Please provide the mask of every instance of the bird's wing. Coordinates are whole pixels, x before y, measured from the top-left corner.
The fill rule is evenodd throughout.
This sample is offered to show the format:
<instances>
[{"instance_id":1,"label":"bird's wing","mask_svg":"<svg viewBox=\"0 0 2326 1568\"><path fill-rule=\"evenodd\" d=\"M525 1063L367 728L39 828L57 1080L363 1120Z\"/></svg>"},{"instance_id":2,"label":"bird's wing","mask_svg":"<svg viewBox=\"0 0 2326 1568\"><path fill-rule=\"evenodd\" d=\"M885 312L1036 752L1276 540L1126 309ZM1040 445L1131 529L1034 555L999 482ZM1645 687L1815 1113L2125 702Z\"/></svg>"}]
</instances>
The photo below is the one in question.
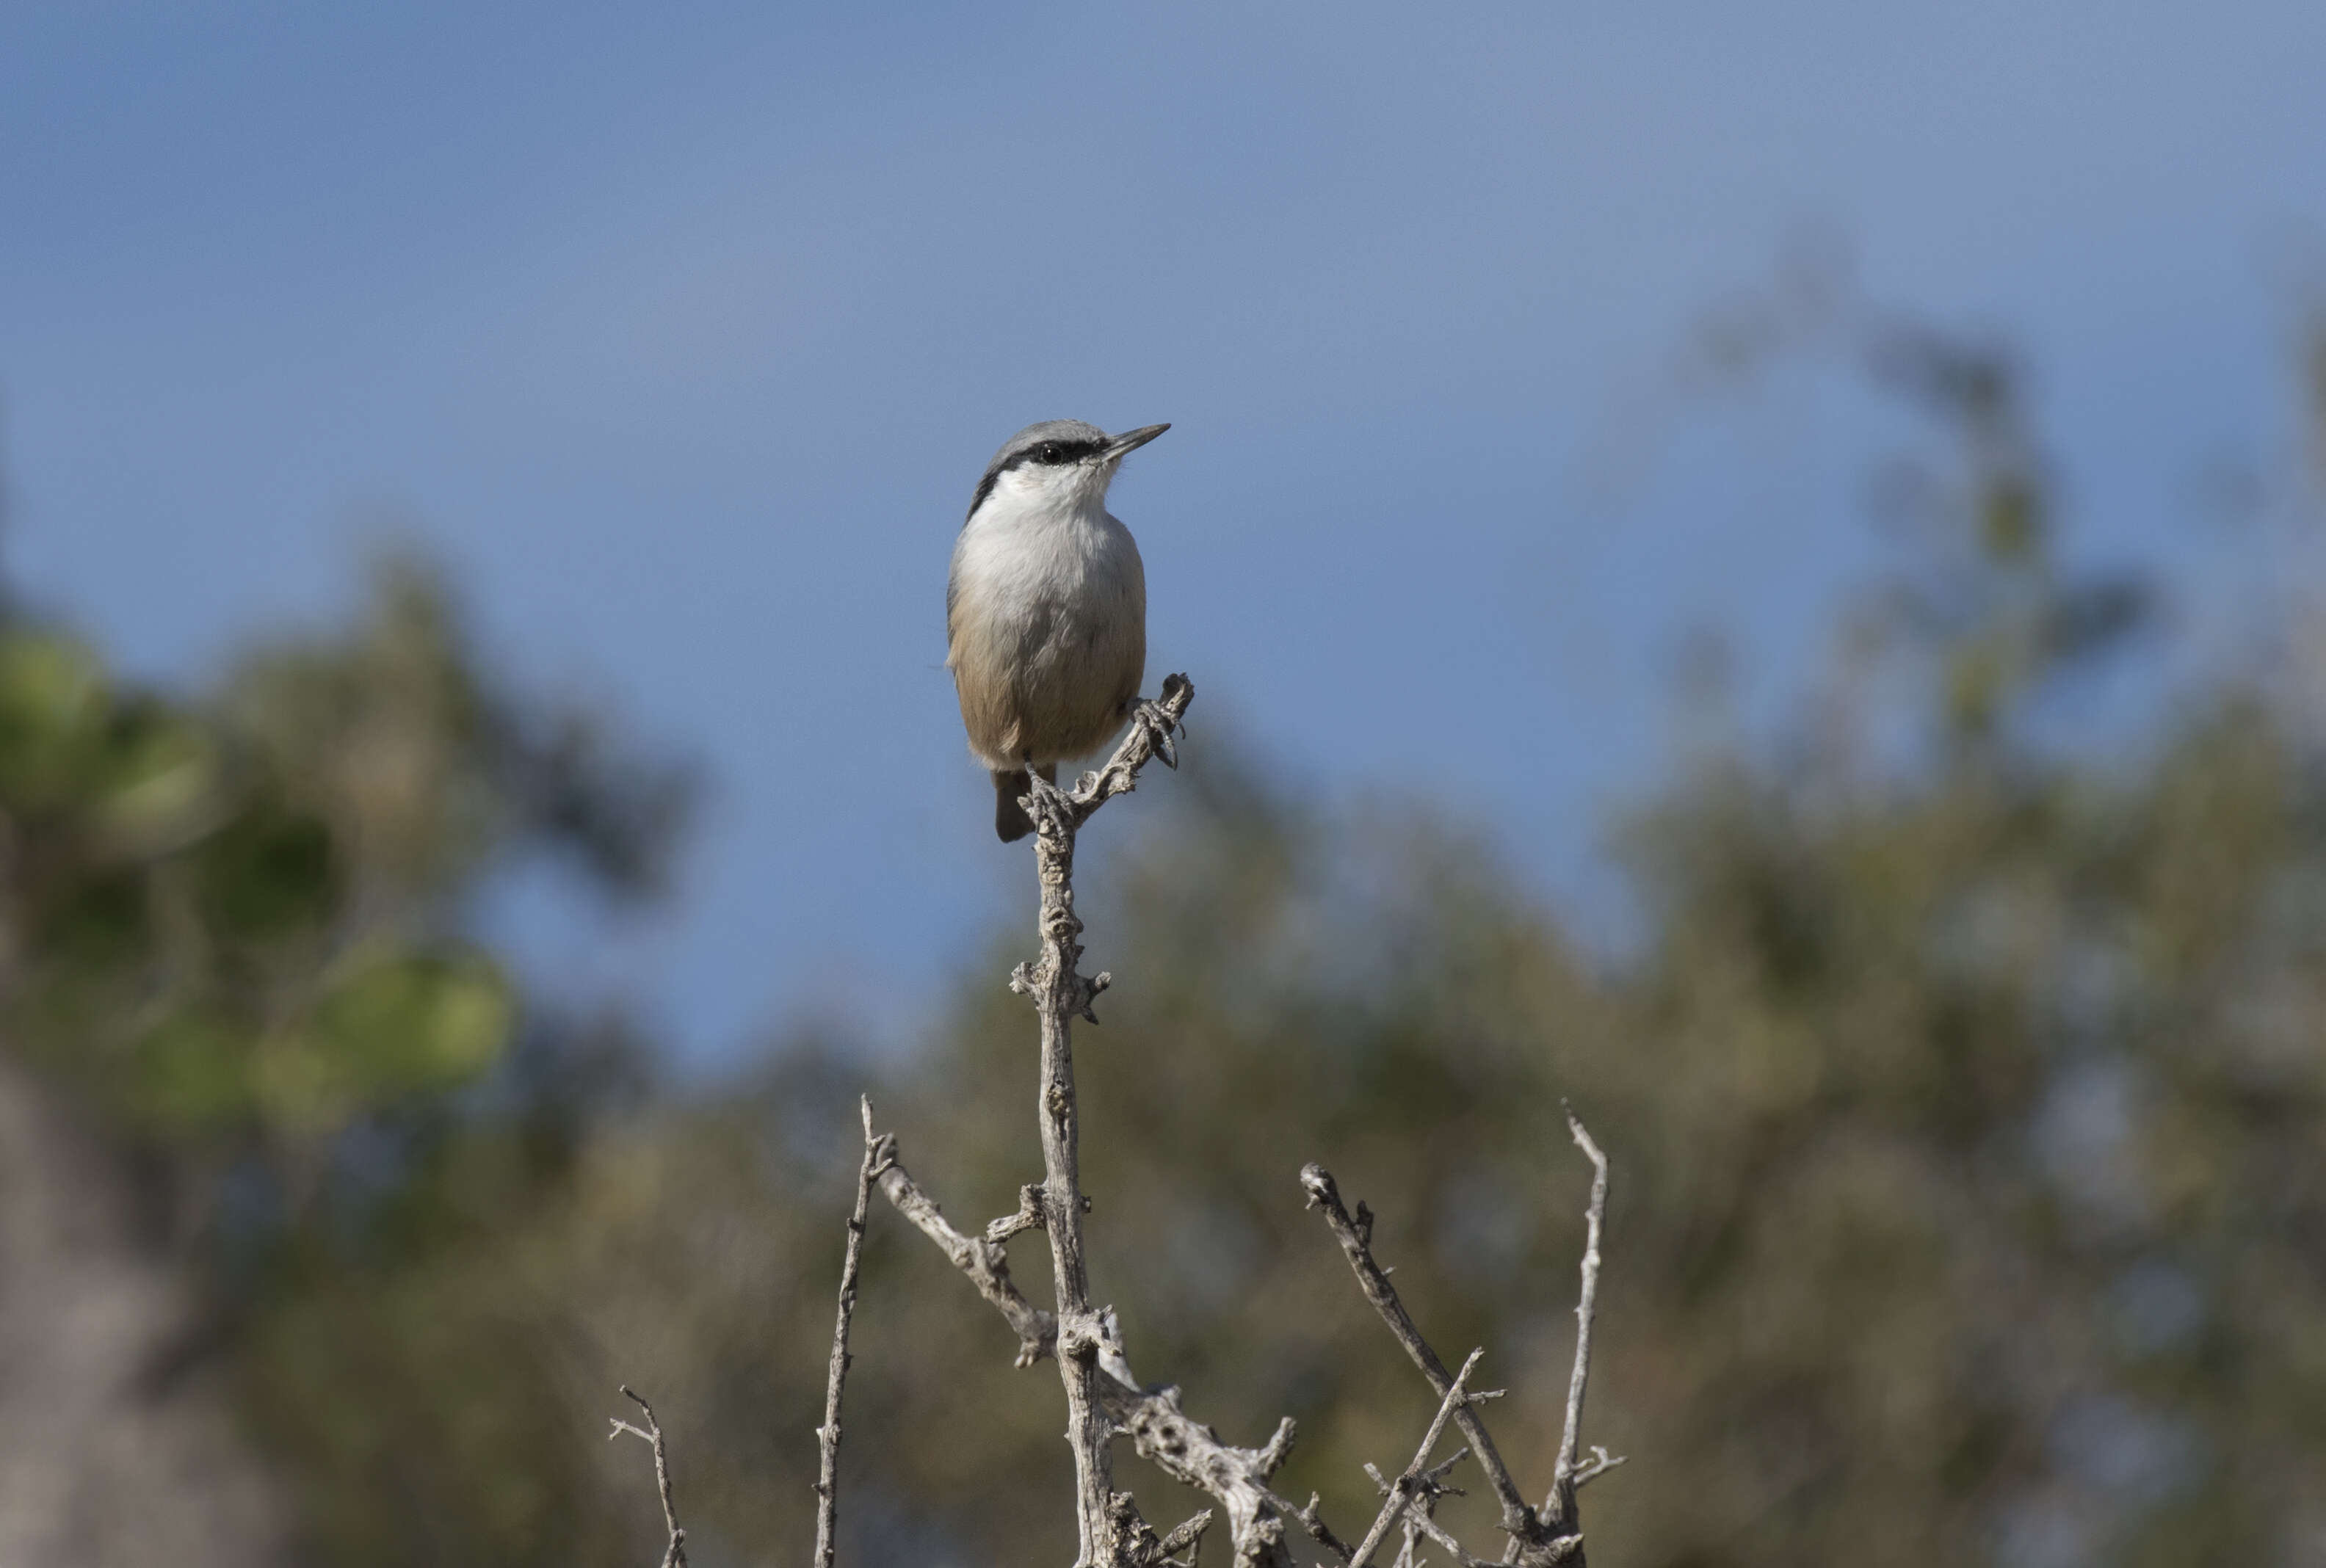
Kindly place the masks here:
<instances>
[{"instance_id":1,"label":"bird's wing","mask_svg":"<svg viewBox=\"0 0 2326 1568\"><path fill-rule=\"evenodd\" d=\"M961 588L961 577L958 550L949 568L946 588L946 634L948 647L948 666L952 665L954 647L958 635L958 613Z\"/></svg>"}]
</instances>

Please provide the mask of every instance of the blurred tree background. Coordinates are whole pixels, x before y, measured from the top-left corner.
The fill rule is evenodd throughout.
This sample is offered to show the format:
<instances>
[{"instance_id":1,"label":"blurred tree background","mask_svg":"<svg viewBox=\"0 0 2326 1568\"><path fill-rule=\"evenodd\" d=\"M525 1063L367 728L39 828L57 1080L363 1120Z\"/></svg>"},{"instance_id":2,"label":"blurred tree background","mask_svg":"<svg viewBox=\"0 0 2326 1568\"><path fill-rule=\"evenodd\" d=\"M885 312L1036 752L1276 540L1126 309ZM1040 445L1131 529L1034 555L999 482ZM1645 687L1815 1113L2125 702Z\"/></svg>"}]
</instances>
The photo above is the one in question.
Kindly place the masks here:
<instances>
[{"instance_id":1,"label":"blurred tree background","mask_svg":"<svg viewBox=\"0 0 2326 1568\"><path fill-rule=\"evenodd\" d=\"M2060 488L2008 352L1891 321L1841 331L1848 361L1918 431L1879 488L1900 565L1839 617L1830 672L1774 735L1710 729L1620 828L1643 920L1632 951L1585 954L1475 832L1403 802L1327 809L1212 729L1105 834L1084 877L1093 961L1121 977L1083 1051L1095 1285L1121 1310L1134 1364L1236 1442L1301 1422L1284 1490L1320 1489L1345 1533L1370 1511L1360 1461L1399 1462L1430 1407L1295 1183L1312 1157L1380 1211L1377 1246L1441 1350L1485 1345L1505 1450L1540 1491L1558 1433L1586 1177L1557 1115L1570 1096L1616 1162L1590 1433L1633 1461L1586 1496L1586 1522L1603 1561L1642 1564L2317 1563L2326 1545L2326 664L2302 592L2253 616L2247 658L2157 689L2129 719L2070 725L2110 672L2173 636L2170 585L2074 569L2060 546ZM21 611L0 626L7 1204L0 1206L12 1359L47 1355L23 1280L50 1278L55 1323L100 1311L135 1268L154 1304L105 1387L116 1427L191 1422L182 1464L222 1563L641 1564L661 1550L643 1454L600 1440L624 1379L656 1401L701 1568L801 1557L860 1090L957 1223L1007 1211L1039 1162L1030 1134L1031 1016L1000 984L1025 936L1002 931L919 1055L896 1062L832 1034L776 1042L749 1074L708 1087L657 1083L645 1042L516 988L474 932L479 893L515 861L569 858L593 897L652 897L688 795L684 774L609 738L605 724L499 690L424 570L395 563L345 632L262 648L204 695L122 690L93 651ZM932 1248L881 1209L868 1246L842 1471L844 1561L972 1565L1072 1557L1056 1379L1011 1369L1009 1336ZM69 1144L81 1216L22 1216L33 1137ZM85 1476L131 1476L155 1441L89 1438ZM1126 1452L1121 1471L1157 1522L1193 1508ZM2319 333L2300 406L2326 459L2326 332ZM72 1525L81 1542L132 1538L119 1497ZM2 1395L14 1451L47 1441L22 1388ZM1047 1260L1022 1246L1017 1273L1038 1299ZM69 1257L115 1260L77 1287Z\"/></svg>"}]
</instances>

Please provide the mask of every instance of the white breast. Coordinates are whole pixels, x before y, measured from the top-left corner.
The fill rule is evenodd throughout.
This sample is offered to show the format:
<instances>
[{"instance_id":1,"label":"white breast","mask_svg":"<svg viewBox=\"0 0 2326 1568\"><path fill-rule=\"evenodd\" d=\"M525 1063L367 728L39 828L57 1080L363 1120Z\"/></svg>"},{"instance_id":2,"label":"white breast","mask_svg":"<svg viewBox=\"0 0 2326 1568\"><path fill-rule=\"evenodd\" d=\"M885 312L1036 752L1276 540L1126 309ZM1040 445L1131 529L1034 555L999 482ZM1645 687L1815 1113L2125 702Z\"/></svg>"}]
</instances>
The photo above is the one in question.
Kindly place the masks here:
<instances>
[{"instance_id":1,"label":"white breast","mask_svg":"<svg viewBox=\"0 0 2326 1568\"><path fill-rule=\"evenodd\" d=\"M1141 678L1145 646L1143 570L1130 532L1103 510L1103 494L1072 498L1076 504L999 487L963 529L955 548L948 589L949 659L973 753L995 767L1085 755L1119 727Z\"/></svg>"},{"instance_id":2,"label":"white breast","mask_svg":"<svg viewBox=\"0 0 2326 1568\"><path fill-rule=\"evenodd\" d=\"M1017 506L997 493L962 530L954 556L949 596L956 628L967 619L990 627L989 635L1010 635L1065 612L1098 611L1121 601L1141 573L1137 551L1129 531L1101 506Z\"/></svg>"}]
</instances>

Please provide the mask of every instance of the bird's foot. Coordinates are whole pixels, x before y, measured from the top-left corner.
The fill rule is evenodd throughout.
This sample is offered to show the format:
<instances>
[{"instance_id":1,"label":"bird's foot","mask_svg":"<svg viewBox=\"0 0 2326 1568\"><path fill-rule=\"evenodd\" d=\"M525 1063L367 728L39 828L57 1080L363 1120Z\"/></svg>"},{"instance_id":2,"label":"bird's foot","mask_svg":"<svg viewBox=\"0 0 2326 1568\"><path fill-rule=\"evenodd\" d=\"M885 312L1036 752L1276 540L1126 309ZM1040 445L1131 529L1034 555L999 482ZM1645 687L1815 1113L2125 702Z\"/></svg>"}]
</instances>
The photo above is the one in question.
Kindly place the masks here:
<instances>
[{"instance_id":1,"label":"bird's foot","mask_svg":"<svg viewBox=\"0 0 2326 1568\"><path fill-rule=\"evenodd\" d=\"M1158 701L1144 700L1134 710L1133 721L1150 735L1154 756L1168 768L1177 770L1176 738L1185 733L1184 724L1174 720Z\"/></svg>"},{"instance_id":2,"label":"bird's foot","mask_svg":"<svg viewBox=\"0 0 2326 1568\"><path fill-rule=\"evenodd\" d=\"M1047 821L1062 816L1067 798L1054 783L1045 778L1041 773L1029 767L1027 773L1028 785L1025 803L1028 814L1038 828Z\"/></svg>"}]
</instances>

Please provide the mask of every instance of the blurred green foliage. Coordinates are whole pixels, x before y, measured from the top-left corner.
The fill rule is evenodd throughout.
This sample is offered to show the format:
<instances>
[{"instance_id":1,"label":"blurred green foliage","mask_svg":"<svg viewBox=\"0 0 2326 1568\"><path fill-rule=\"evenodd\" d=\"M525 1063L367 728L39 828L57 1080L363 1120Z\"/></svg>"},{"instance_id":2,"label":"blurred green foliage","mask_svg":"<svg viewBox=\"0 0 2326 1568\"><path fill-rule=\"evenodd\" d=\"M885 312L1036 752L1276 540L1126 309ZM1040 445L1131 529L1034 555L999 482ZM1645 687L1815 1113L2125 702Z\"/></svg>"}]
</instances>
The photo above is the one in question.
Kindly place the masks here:
<instances>
[{"instance_id":1,"label":"blurred green foliage","mask_svg":"<svg viewBox=\"0 0 2326 1568\"><path fill-rule=\"evenodd\" d=\"M344 635L284 641L253 652L228 673L214 699L187 700L121 684L82 643L20 613L0 623L0 820L7 823L4 1013L8 1040L80 1092L126 1142L168 1166L167 1193L190 1229L209 1227L229 1173L266 1180L301 1199L349 1130L470 1084L503 1057L518 1026L516 996L498 961L467 928L469 899L489 872L531 852L578 853L618 897L646 888L686 795L683 775L574 748L577 718L511 702L480 686L439 583L415 562L390 558L377 564L365 611Z\"/></svg>"},{"instance_id":2,"label":"blurred green foliage","mask_svg":"<svg viewBox=\"0 0 2326 1568\"><path fill-rule=\"evenodd\" d=\"M2312 1563L2326 1549L2326 782L2314 664L2213 674L2075 746L2051 722L2157 632L2151 584L2070 567L2058 548L2055 489L2008 357L1922 332L1874 342L1874 383L1917 410L1926 437L1904 565L1846 616L1831 686L1774 742L1699 747L1624 824L1643 934L1621 958L1586 957L1475 834L1395 802L1326 808L1205 732L1185 771L1101 820L1082 875L1093 967L1119 977L1081 1051L1095 1286L1121 1309L1134 1365L1238 1442L1301 1421L1286 1491L1318 1489L1346 1532L1370 1509L1360 1461L1399 1462L1430 1408L1295 1184L1312 1157L1378 1210L1377 1247L1441 1351L1486 1346L1498 1433L1522 1478L1547 1487L1566 1369L1586 1175L1557 1113L1571 1097L1616 1162L1590 1433L1633 1461L1585 1495L1600 1560L1646 1564ZM705 1568L800 1556L861 1089L916 1175L964 1228L1007 1211L1039 1164L1031 1135L1032 1019L1000 983L1026 935L1004 933L916 1055L898 1062L837 1037L797 1038L715 1090L647 1093L640 1043L527 1007L463 928L479 879L531 849L572 849L618 895L648 889L680 796L668 774L619 760L590 728L488 696L426 579L396 571L352 633L258 656L203 708L113 690L88 653L33 626L0 641L0 795L12 824L11 1036L116 1107L126 1137L210 1179L214 1275L251 1430L292 1477L315 1563L639 1563L660 1550L642 1457L599 1441L618 1379L648 1392L670 1433L691 1556ZM1056 1378L1010 1369L1008 1333L926 1243L881 1211L868 1246L842 1471L846 1561L965 1565L1071 1558ZM1119 1471L1158 1524L1194 1508L1124 1451ZM1016 1271L1038 1299L1044 1252L1021 1244Z\"/></svg>"}]
</instances>

